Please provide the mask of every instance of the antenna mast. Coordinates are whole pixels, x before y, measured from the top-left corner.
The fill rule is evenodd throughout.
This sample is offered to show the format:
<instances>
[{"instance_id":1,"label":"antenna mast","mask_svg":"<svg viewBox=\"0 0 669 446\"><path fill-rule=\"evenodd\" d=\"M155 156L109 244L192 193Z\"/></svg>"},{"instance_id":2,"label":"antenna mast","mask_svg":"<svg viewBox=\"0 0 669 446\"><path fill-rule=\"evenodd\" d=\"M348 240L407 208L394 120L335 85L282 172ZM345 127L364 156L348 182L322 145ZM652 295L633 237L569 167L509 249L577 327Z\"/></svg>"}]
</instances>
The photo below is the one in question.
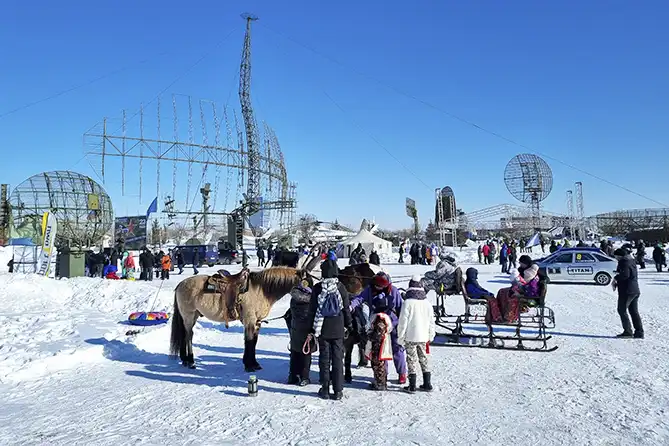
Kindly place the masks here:
<instances>
[{"instance_id":1,"label":"antenna mast","mask_svg":"<svg viewBox=\"0 0 669 446\"><path fill-rule=\"evenodd\" d=\"M259 18L254 15L246 13L241 16L246 22L246 29L240 71L239 95L242 115L245 127L248 158L248 175L246 199L249 205L248 210L248 215L254 215L258 210L259 206L260 184L259 174L260 172L260 162L257 126L251 101L250 93L251 85L251 23Z\"/></svg>"}]
</instances>

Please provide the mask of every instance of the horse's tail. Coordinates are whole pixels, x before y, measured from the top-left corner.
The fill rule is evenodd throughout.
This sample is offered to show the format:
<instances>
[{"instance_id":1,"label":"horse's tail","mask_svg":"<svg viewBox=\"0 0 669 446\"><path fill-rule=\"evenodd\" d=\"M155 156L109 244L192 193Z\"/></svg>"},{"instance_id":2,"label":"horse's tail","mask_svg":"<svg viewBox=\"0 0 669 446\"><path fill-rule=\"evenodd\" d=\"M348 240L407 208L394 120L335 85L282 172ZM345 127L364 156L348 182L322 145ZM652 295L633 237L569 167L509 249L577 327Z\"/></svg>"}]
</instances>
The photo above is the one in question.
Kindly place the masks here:
<instances>
[{"instance_id":1,"label":"horse's tail","mask_svg":"<svg viewBox=\"0 0 669 446\"><path fill-rule=\"evenodd\" d=\"M175 290L174 309L172 319L170 342L170 357L174 359L178 356L183 348L185 348L186 342L186 331L184 321L178 306L177 293L178 285Z\"/></svg>"}]
</instances>

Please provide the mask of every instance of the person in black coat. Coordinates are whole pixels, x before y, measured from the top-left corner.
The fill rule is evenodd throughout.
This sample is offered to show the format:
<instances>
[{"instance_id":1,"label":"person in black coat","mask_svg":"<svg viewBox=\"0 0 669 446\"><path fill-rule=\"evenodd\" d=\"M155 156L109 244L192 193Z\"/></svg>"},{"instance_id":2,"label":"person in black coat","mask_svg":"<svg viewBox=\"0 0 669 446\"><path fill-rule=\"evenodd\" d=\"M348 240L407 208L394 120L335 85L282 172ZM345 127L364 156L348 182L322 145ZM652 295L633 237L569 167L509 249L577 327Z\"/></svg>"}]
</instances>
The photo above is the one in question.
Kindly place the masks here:
<instances>
[{"instance_id":1,"label":"person in black coat","mask_svg":"<svg viewBox=\"0 0 669 446\"><path fill-rule=\"evenodd\" d=\"M372 264L379 266L380 266L380 258L377 252L376 251L372 251L370 254L369 259L369 263Z\"/></svg>"},{"instance_id":2,"label":"person in black coat","mask_svg":"<svg viewBox=\"0 0 669 446\"><path fill-rule=\"evenodd\" d=\"M618 312L620 316L624 332L616 336L622 338L644 338L644 332L641 319L638 310L638 300L640 296L640 291L638 283L638 273L635 261L632 257L629 252L624 249L620 248L613 253L618 261L617 272L613 282L613 288L618 290ZM632 323L631 325L627 312L632 318ZM632 333L632 325L635 329Z\"/></svg>"},{"instance_id":3,"label":"person in black coat","mask_svg":"<svg viewBox=\"0 0 669 446\"><path fill-rule=\"evenodd\" d=\"M312 327L312 333L318 341L320 378L321 388L318 393L321 398L341 400L343 396L344 370L344 347L343 343L347 332L352 330L352 322L350 310L350 300L347 290L337 278L339 270L335 261L329 259L321 263L322 281L314 286L311 297L310 312L313 316ZM323 299L328 292L337 293L341 296L341 310L336 316L324 317L320 314L323 308ZM331 383L335 394L330 395L329 391Z\"/></svg>"},{"instance_id":4,"label":"person in black coat","mask_svg":"<svg viewBox=\"0 0 669 446\"><path fill-rule=\"evenodd\" d=\"M314 316L311 312L311 305L312 285L309 280L305 280L290 291L291 296L290 307L286 315L287 323L290 335L290 367L288 380L288 384L297 384L303 387L311 383L309 378L311 363L311 352L316 349L315 342L306 343L308 337L312 328Z\"/></svg>"},{"instance_id":5,"label":"person in black coat","mask_svg":"<svg viewBox=\"0 0 669 446\"><path fill-rule=\"evenodd\" d=\"M656 267L657 272L662 272L662 268L666 263L666 254L662 246L658 243L655 247L652 254Z\"/></svg>"}]
</instances>

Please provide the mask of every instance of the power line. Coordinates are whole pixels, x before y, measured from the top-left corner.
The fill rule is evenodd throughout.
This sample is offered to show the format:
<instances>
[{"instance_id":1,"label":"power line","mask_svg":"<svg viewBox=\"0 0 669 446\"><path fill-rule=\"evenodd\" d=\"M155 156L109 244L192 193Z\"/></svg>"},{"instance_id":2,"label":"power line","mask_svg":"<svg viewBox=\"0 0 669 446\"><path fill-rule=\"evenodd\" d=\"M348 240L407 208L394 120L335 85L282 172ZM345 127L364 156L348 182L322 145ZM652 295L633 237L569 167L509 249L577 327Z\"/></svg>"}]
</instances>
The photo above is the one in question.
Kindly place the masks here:
<instances>
[{"instance_id":1,"label":"power line","mask_svg":"<svg viewBox=\"0 0 669 446\"><path fill-rule=\"evenodd\" d=\"M50 95L43 98L23 105L12 110L10 110L0 115L0 119L26 109L59 97L69 93L93 84L134 67L140 65L141 65L170 53L170 51L166 51L154 57L143 60L138 62L107 73L85 82L81 83L69 88Z\"/></svg>"},{"instance_id":2,"label":"power line","mask_svg":"<svg viewBox=\"0 0 669 446\"><path fill-rule=\"evenodd\" d=\"M590 177L620 189L644 199L664 207L669 207L669 205L606 179L598 175L589 172L554 157L538 151L503 135L466 119L451 112L449 112L431 103L384 82L353 67L351 67L283 33L266 26L267 25L259 24L265 28L303 48L341 67L352 71L358 75L374 82L402 96L406 97L422 104L448 117L516 146L549 159Z\"/></svg>"}]
</instances>

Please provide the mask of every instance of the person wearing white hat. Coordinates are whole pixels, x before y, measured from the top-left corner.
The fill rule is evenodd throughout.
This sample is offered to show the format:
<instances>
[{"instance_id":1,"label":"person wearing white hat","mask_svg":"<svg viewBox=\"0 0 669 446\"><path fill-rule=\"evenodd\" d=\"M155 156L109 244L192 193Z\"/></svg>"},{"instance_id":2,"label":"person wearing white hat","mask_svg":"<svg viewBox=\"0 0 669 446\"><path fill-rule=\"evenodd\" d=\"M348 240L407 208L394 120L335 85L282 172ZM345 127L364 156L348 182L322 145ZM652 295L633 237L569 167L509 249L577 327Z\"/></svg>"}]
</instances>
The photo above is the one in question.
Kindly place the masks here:
<instances>
[{"instance_id":1,"label":"person wearing white hat","mask_svg":"<svg viewBox=\"0 0 669 446\"><path fill-rule=\"evenodd\" d=\"M423 383L419 390L432 391L431 376L428 360L429 344L435 338L435 321L433 307L426 297L426 293L422 285L421 276L413 275L409 283L409 287L406 293L399 318L398 327L398 343L404 346L406 351L409 377L409 386L404 389L411 394L416 391L417 368L419 364L423 375Z\"/></svg>"}]
</instances>

